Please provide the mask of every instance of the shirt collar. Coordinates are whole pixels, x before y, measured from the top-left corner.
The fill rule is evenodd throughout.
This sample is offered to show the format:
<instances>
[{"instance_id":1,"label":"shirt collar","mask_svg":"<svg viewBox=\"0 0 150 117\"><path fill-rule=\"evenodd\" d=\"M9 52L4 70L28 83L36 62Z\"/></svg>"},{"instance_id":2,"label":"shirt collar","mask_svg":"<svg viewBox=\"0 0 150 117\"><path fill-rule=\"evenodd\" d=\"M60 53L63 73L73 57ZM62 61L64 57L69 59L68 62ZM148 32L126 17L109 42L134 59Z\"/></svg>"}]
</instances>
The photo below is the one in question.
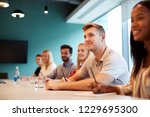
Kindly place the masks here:
<instances>
[{"instance_id":1,"label":"shirt collar","mask_svg":"<svg viewBox=\"0 0 150 117\"><path fill-rule=\"evenodd\" d=\"M65 67L68 67L72 65L73 64L72 60L70 60L66 63L63 63L64 68Z\"/></svg>"},{"instance_id":2,"label":"shirt collar","mask_svg":"<svg viewBox=\"0 0 150 117\"><path fill-rule=\"evenodd\" d=\"M97 63L100 63L104 61L104 60L108 55L110 51L110 50L107 46L106 49L105 48L104 53L100 59L98 60L97 61L96 57L94 61Z\"/></svg>"}]
</instances>

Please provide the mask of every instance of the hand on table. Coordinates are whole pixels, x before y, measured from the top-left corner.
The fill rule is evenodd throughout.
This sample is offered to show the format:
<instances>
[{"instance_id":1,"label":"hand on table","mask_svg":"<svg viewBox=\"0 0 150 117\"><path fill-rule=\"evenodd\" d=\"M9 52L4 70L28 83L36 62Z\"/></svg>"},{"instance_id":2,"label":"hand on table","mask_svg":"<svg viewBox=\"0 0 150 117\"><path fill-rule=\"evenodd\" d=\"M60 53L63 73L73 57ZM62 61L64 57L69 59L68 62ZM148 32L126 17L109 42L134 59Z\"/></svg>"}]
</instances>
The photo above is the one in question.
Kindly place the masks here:
<instances>
[{"instance_id":1,"label":"hand on table","mask_svg":"<svg viewBox=\"0 0 150 117\"><path fill-rule=\"evenodd\" d=\"M54 80L50 80L46 82L45 85L45 89L48 90L59 90L59 85L60 87L61 82L57 80L58 81Z\"/></svg>"},{"instance_id":2,"label":"hand on table","mask_svg":"<svg viewBox=\"0 0 150 117\"><path fill-rule=\"evenodd\" d=\"M96 94L101 93L108 93L117 92L117 88L118 87L105 85L101 83L91 83L92 92Z\"/></svg>"}]
</instances>

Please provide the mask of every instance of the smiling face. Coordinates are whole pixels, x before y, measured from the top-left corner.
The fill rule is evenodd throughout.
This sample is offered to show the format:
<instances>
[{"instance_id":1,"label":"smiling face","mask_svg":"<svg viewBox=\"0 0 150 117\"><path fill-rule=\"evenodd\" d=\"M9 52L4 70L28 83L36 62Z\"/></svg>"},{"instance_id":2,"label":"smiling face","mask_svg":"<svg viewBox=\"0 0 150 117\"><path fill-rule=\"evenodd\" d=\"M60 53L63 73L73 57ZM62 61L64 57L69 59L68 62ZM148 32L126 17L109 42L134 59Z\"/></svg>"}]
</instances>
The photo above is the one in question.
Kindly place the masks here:
<instances>
[{"instance_id":1,"label":"smiling face","mask_svg":"<svg viewBox=\"0 0 150 117\"><path fill-rule=\"evenodd\" d=\"M85 61L88 56L88 51L85 47L83 43L82 45L79 45L78 48L78 59L81 61Z\"/></svg>"},{"instance_id":2,"label":"smiling face","mask_svg":"<svg viewBox=\"0 0 150 117\"><path fill-rule=\"evenodd\" d=\"M85 38L84 42L85 46L89 51L93 51L98 48L100 48L103 43L103 35L101 35L99 31L94 27L90 28L84 31L84 40Z\"/></svg>"},{"instance_id":3,"label":"smiling face","mask_svg":"<svg viewBox=\"0 0 150 117\"><path fill-rule=\"evenodd\" d=\"M68 48L63 48L65 49L61 49L61 57L63 61L64 62L68 62L70 59L72 54L70 53Z\"/></svg>"},{"instance_id":4,"label":"smiling face","mask_svg":"<svg viewBox=\"0 0 150 117\"><path fill-rule=\"evenodd\" d=\"M147 8L139 4L132 10L131 19L132 23L131 24L131 30L135 41L140 41L144 42L149 40L150 38L150 10Z\"/></svg>"},{"instance_id":5,"label":"smiling face","mask_svg":"<svg viewBox=\"0 0 150 117\"><path fill-rule=\"evenodd\" d=\"M45 64L49 63L49 53L47 52L43 52L42 55L42 62Z\"/></svg>"}]
</instances>

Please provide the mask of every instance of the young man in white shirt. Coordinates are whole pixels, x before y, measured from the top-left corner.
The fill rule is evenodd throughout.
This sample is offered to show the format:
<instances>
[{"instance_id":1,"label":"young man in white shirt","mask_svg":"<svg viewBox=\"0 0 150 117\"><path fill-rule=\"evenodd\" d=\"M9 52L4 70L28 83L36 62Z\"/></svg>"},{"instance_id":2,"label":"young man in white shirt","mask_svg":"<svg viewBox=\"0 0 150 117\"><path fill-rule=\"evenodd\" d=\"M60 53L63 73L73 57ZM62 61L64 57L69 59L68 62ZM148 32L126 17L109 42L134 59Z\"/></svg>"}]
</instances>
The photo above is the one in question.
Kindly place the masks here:
<instances>
[{"instance_id":1,"label":"young man in white shirt","mask_svg":"<svg viewBox=\"0 0 150 117\"><path fill-rule=\"evenodd\" d=\"M91 23L87 24L82 28L84 32L84 43L87 49L92 52L94 56L90 56L84 63L78 72L74 74L71 78L68 79L68 82L57 82L50 80L50 81L46 83L45 87L48 91L48 89L59 90L63 89L64 90L91 90L91 83L95 82L93 78L95 75L95 77L97 82L98 82L109 85L108 84L114 85L119 84L125 84L128 82L129 78L128 68L126 63L123 57L113 50L108 48L106 45L105 40L105 32L102 26L94 23ZM88 80L83 78L87 78L88 76ZM91 70L92 68L92 72ZM93 74L92 73L93 70Z\"/></svg>"}]
</instances>

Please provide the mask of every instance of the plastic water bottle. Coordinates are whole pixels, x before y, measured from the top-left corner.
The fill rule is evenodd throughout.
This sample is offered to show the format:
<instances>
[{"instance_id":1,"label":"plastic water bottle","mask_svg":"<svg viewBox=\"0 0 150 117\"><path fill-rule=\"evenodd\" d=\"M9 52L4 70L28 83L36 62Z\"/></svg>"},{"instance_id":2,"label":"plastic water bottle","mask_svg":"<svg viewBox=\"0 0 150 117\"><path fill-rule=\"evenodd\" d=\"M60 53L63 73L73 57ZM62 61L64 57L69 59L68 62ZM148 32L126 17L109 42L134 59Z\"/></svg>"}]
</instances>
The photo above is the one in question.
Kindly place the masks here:
<instances>
[{"instance_id":1,"label":"plastic water bottle","mask_svg":"<svg viewBox=\"0 0 150 117\"><path fill-rule=\"evenodd\" d=\"M16 84L20 76L19 67L17 65L16 68L14 75L14 83Z\"/></svg>"}]
</instances>

